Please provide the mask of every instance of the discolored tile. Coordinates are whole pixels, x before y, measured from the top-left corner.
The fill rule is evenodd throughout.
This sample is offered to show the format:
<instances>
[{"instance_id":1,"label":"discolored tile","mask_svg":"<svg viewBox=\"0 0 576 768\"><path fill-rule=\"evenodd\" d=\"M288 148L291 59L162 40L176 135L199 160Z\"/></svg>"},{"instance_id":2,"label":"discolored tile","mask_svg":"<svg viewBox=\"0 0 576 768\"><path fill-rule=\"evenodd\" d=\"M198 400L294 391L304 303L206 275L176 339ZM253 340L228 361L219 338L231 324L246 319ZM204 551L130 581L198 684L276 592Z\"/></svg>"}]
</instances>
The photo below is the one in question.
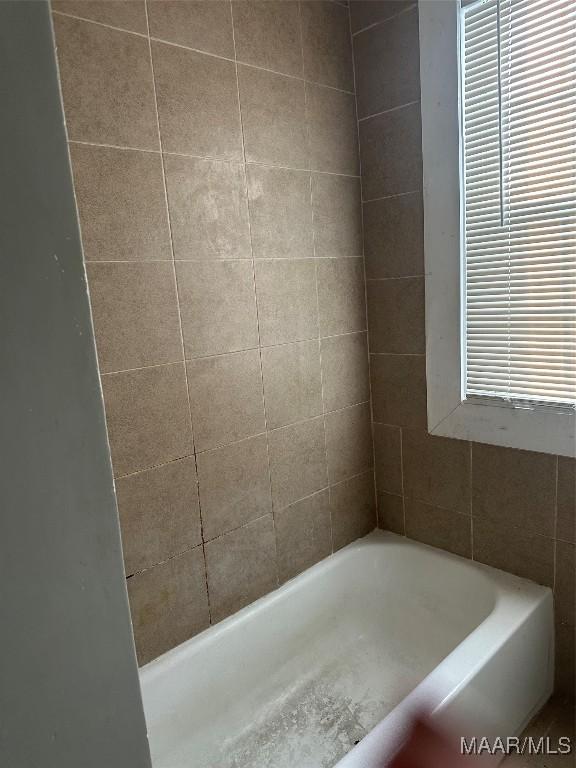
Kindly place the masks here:
<instances>
[{"instance_id":1,"label":"discolored tile","mask_svg":"<svg viewBox=\"0 0 576 768\"><path fill-rule=\"evenodd\" d=\"M401 450L402 446L402 436L400 428L376 423L373 426L376 480L377 492L385 492L399 495L403 495L402 460Z\"/></svg>"},{"instance_id":2,"label":"discolored tile","mask_svg":"<svg viewBox=\"0 0 576 768\"><path fill-rule=\"evenodd\" d=\"M187 363L188 382L196 447L196 451L203 451L249 437L263 432L265 428L264 409L258 349L212 357L192 360Z\"/></svg>"},{"instance_id":3,"label":"discolored tile","mask_svg":"<svg viewBox=\"0 0 576 768\"><path fill-rule=\"evenodd\" d=\"M550 536L554 536L554 518L556 462L552 455L473 443L472 450L472 496L473 512L475 516L498 522L504 514L509 525L517 526L528 532Z\"/></svg>"},{"instance_id":4,"label":"discolored tile","mask_svg":"<svg viewBox=\"0 0 576 768\"><path fill-rule=\"evenodd\" d=\"M558 457L557 519L556 537L560 539L574 543L576 540L576 460L565 457Z\"/></svg>"},{"instance_id":5,"label":"discolored tile","mask_svg":"<svg viewBox=\"0 0 576 768\"><path fill-rule=\"evenodd\" d=\"M318 262L318 294L320 318L320 331L322 336L328 336L357 331L366 330L366 317L363 260L359 258L340 258L338 259L323 259Z\"/></svg>"},{"instance_id":6,"label":"discolored tile","mask_svg":"<svg viewBox=\"0 0 576 768\"><path fill-rule=\"evenodd\" d=\"M318 337L318 319L315 268L315 261L311 260L300 260L256 261L255 266L257 298L259 315L260 337L261 344L265 346Z\"/></svg>"},{"instance_id":7,"label":"discolored tile","mask_svg":"<svg viewBox=\"0 0 576 768\"><path fill-rule=\"evenodd\" d=\"M370 348L373 353L425 354L425 311L424 278L417 277L367 281L368 324L370 339Z\"/></svg>"},{"instance_id":8,"label":"discolored tile","mask_svg":"<svg viewBox=\"0 0 576 768\"><path fill-rule=\"evenodd\" d=\"M384 424L425 429L427 424L426 377L425 355L394 355L376 354L370 356L370 370L374 420Z\"/></svg>"},{"instance_id":9,"label":"discolored tile","mask_svg":"<svg viewBox=\"0 0 576 768\"><path fill-rule=\"evenodd\" d=\"M271 472L273 502L275 511L287 506L327 486L324 422L322 418L316 418L308 421L271 431L269 435L270 468Z\"/></svg>"},{"instance_id":10,"label":"discolored tile","mask_svg":"<svg viewBox=\"0 0 576 768\"><path fill-rule=\"evenodd\" d=\"M320 364L319 342L314 340L271 347L262 349L262 362L265 402L268 428L273 429L322 414L322 386Z\"/></svg>"},{"instance_id":11,"label":"discolored tile","mask_svg":"<svg viewBox=\"0 0 576 768\"><path fill-rule=\"evenodd\" d=\"M574 545L563 541L556 541L555 576L554 590L555 594L555 610L557 621L571 626L575 626L576 602L576 549Z\"/></svg>"},{"instance_id":12,"label":"discolored tile","mask_svg":"<svg viewBox=\"0 0 576 768\"><path fill-rule=\"evenodd\" d=\"M475 517L473 521L473 554L475 560L547 586L552 586L554 574L554 543L552 539L530 533L523 529Z\"/></svg>"},{"instance_id":13,"label":"discolored tile","mask_svg":"<svg viewBox=\"0 0 576 768\"><path fill-rule=\"evenodd\" d=\"M304 169L309 168L308 143L306 128L304 81L239 64L238 72L246 161Z\"/></svg>"},{"instance_id":14,"label":"discolored tile","mask_svg":"<svg viewBox=\"0 0 576 768\"><path fill-rule=\"evenodd\" d=\"M367 333L352 333L323 339L321 343L324 407L324 411L331 411L370 400L368 366Z\"/></svg>"},{"instance_id":15,"label":"discolored tile","mask_svg":"<svg viewBox=\"0 0 576 768\"><path fill-rule=\"evenodd\" d=\"M405 495L425 502L431 505L463 513L470 514L470 444L466 441L429 435L425 430L404 429L402 433L402 450L403 456L404 490Z\"/></svg>"},{"instance_id":16,"label":"discolored tile","mask_svg":"<svg viewBox=\"0 0 576 768\"><path fill-rule=\"evenodd\" d=\"M313 173L312 178L312 194L314 221L315 256L337 257L362 256L362 222L360 180L356 178L327 174Z\"/></svg>"},{"instance_id":17,"label":"discolored tile","mask_svg":"<svg viewBox=\"0 0 576 768\"><path fill-rule=\"evenodd\" d=\"M364 247L367 278L408 277L424 274L423 210L422 195L419 191L394 197L363 203Z\"/></svg>"},{"instance_id":18,"label":"discolored tile","mask_svg":"<svg viewBox=\"0 0 576 768\"><path fill-rule=\"evenodd\" d=\"M413 499L405 498L405 523L406 535L411 538L434 547L439 548L460 556L470 558L472 554L471 529L472 520L470 516L432 506Z\"/></svg>"},{"instance_id":19,"label":"discolored tile","mask_svg":"<svg viewBox=\"0 0 576 768\"><path fill-rule=\"evenodd\" d=\"M416 5L416 0L350 0L350 9L352 32L355 33L373 24L380 22L393 16L411 7Z\"/></svg>"},{"instance_id":20,"label":"discolored tile","mask_svg":"<svg viewBox=\"0 0 576 768\"><path fill-rule=\"evenodd\" d=\"M178 47L153 41L152 50L160 126L162 137L163 149L168 152L232 160L242 160L242 145L235 64L230 61Z\"/></svg>"},{"instance_id":21,"label":"discolored tile","mask_svg":"<svg viewBox=\"0 0 576 768\"><path fill-rule=\"evenodd\" d=\"M136 32L146 35L147 31L145 0L116 0L112 3L108 0L52 0L51 5L53 11L64 13L127 30Z\"/></svg>"},{"instance_id":22,"label":"discolored tile","mask_svg":"<svg viewBox=\"0 0 576 768\"><path fill-rule=\"evenodd\" d=\"M359 175L358 138L355 99L353 95L306 82L307 117L310 146L310 160L312 170L354 175Z\"/></svg>"},{"instance_id":23,"label":"discolored tile","mask_svg":"<svg viewBox=\"0 0 576 768\"><path fill-rule=\"evenodd\" d=\"M205 260L251 258L245 172L242 164L173 156L164 156L166 180L175 258Z\"/></svg>"},{"instance_id":24,"label":"discolored tile","mask_svg":"<svg viewBox=\"0 0 576 768\"><path fill-rule=\"evenodd\" d=\"M100 369L103 373L175 362L183 359L173 263L99 263L93 262L86 265L95 335Z\"/></svg>"},{"instance_id":25,"label":"discolored tile","mask_svg":"<svg viewBox=\"0 0 576 768\"><path fill-rule=\"evenodd\" d=\"M369 200L396 194L415 191L422 188L422 161L420 103L402 107L359 122L360 151L362 167L364 171L362 179L364 200Z\"/></svg>"},{"instance_id":26,"label":"discolored tile","mask_svg":"<svg viewBox=\"0 0 576 768\"><path fill-rule=\"evenodd\" d=\"M174 43L229 58L234 58L234 44L230 4L226 2L205 2L205 0L148 0L148 12L151 37Z\"/></svg>"},{"instance_id":27,"label":"discolored tile","mask_svg":"<svg viewBox=\"0 0 576 768\"><path fill-rule=\"evenodd\" d=\"M236 45L236 53L238 61L290 75L302 76L302 56L300 30L299 3L288 0L235 0L232 4Z\"/></svg>"},{"instance_id":28,"label":"discolored tile","mask_svg":"<svg viewBox=\"0 0 576 768\"><path fill-rule=\"evenodd\" d=\"M66 16L54 15L54 24L61 85L69 140L83 141L145 149L158 149L159 145L155 108L152 72L148 42L145 38Z\"/></svg>"},{"instance_id":29,"label":"discolored tile","mask_svg":"<svg viewBox=\"0 0 576 768\"><path fill-rule=\"evenodd\" d=\"M402 496L378 492L378 527L399 535L405 535L404 508L404 501Z\"/></svg>"},{"instance_id":30,"label":"discolored tile","mask_svg":"<svg viewBox=\"0 0 576 768\"><path fill-rule=\"evenodd\" d=\"M277 587L277 573L274 529L271 515L267 516L211 541L205 545L207 574L212 620L218 622Z\"/></svg>"},{"instance_id":31,"label":"discolored tile","mask_svg":"<svg viewBox=\"0 0 576 768\"><path fill-rule=\"evenodd\" d=\"M208 627L209 615L203 552L200 546L132 577L127 582L133 628L139 664L143 665Z\"/></svg>"},{"instance_id":32,"label":"discolored tile","mask_svg":"<svg viewBox=\"0 0 576 768\"><path fill-rule=\"evenodd\" d=\"M326 85L353 91L354 85L349 21L347 8L332 2L316 0L314 2L306 1L301 3L302 33L302 41L305 78Z\"/></svg>"},{"instance_id":33,"label":"discolored tile","mask_svg":"<svg viewBox=\"0 0 576 768\"><path fill-rule=\"evenodd\" d=\"M123 475L164 463L194 453L186 389L184 365L180 363L103 375L102 383L109 439L115 476Z\"/></svg>"},{"instance_id":34,"label":"discolored tile","mask_svg":"<svg viewBox=\"0 0 576 768\"><path fill-rule=\"evenodd\" d=\"M197 456L200 498L202 507L202 514L204 539L209 540L271 512L271 499L266 436L260 435L225 447L200 453Z\"/></svg>"},{"instance_id":35,"label":"discolored tile","mask_svg":"<svg viewBox=\"0 0 576 768\"><path fill-rule=\"evenodd\" d=\"M149 568L201 543L201 530L196 473L194 458L190 457L117 479L115 483L122 536L125 570L127 575Z\"/></svg>"},{"instance_id":36,"label":"discolored tile","mask_svg":"<svg viewBox=\"0 0 576 768\"><path fill-rule=\"evenodd\" d=\"M252 165L247 167L252 245L255 258L300 258L313 256L312 214L309 172Z\"/></svg>"},{"instance_id":37,"label":"discolored tile","mask_svg":"<svg viewBox=\"0 0 576 768\"><path fill-rule=\"evenodd\" d=\"M258 347L258 331L253 271L251 261L177 262L178 292L186 358L219 354Z\"/></svg>"},{"instance_id":38,"label":"discolored tile","mask_svg":"<svg viewBox=\"0 0 576 768\"><path fill-rule=\"evenodd\" d=\"M357 84L357 101L359 118L364 118L418 100L420 95L419 29L417 8L415 7L409 12L398 15L390 19L385 23L364 32L354 39L354 59L356 72L360 73Z\"/></svg>"},{"instance_id":39,"label":"discolored tile","mask_svg":"<svg viewBox=\"0 0 576 768\"><path fill-rule=\"evenodd\" d=\"M357 477L346 480L330 488L330 497L333 532L333 549L336 551L373 530L377 524L374 494L374 477L371 471Z\"/></svg>"},{"instance_id":40,"label":"discolored tile","mask_svg":"<svg viewBox=\"0 0 576 768\"><path fill-rule=\"evenodd\" d=\"M374 462L371 426L370 404L366 403L327 414L325 418L327 458L329 482L335 484L346 478L359 474L373 466Z\"/></svg>"},{"instance_id":41,"label":"discolored tile","mask_svg":"<svg viewBox=\"0 0 576 768\"><path fill-rule=\"evenodd\" d=\"M281 583L295 576L330 554L332 550L329 493L326 489L288 507L275 514L275 523L278 558L279 578Z\"/></svg>"},{"instance_id":42,"label":"discolored tile","mask_svg":"<svg viewBox=\"0 0 576 768\"><path fill-rule=\"evenodd\" d=\"M84 257L86 261L115 261L171 260L170 236L162 174L162 162L159 154L94 146L71 144L70 148L75 190L81 226Z\"/></svg>"}]
</instances>

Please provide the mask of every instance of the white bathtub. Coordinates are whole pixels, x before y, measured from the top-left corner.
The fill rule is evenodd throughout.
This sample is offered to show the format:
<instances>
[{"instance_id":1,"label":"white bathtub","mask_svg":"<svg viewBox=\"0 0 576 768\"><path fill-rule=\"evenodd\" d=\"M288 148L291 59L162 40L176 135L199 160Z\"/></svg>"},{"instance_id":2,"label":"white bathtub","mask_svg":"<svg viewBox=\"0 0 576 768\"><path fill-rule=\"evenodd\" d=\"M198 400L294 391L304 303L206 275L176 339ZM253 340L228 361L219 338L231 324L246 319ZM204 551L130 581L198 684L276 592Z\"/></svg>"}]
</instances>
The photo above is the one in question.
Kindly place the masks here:
<instances>
[{"instance_id":1,"label":"white bathtub","mask_svg":"<svg viewBox=\"0 0 576 768\"><path fill-rule=\"evenodd\" d=\"M141 681L154 768L326 768L339 762L339 768L370 768L382 765L383 755L390 756L401 740L407 713L423 704L442 720L457 722L462 735L514 735L551 694L553 674L552 591L521 579L378 530L328 558L264 598L142 668Z\"/></svg>"}]
</instances>

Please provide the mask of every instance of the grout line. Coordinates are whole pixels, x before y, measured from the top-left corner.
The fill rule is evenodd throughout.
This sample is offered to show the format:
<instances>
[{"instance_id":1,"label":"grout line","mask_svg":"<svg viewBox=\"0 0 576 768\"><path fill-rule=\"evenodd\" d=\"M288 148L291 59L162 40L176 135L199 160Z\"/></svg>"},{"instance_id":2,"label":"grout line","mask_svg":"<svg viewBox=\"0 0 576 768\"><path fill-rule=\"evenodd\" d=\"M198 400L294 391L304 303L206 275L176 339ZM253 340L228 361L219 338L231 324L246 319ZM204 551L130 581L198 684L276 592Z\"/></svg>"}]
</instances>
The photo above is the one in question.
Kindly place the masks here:
<instances>
[{"instance_id":1,"label":"grout line","mask_svg":"<svg viewBox=\"0 0 576 768\"><path fill-rule=\"evenodd\" d=\"M421 279L425 279L426 275L425 274L406 275L392 276L374 278L366 278L366 282L375 282L375 283L388 281L393 280Z\"/></svg>"},{"instance_id":2,"label":"grout line","mask_svg":"<svg viewBox=\"0 0 576 768\"><path fill-rule=\"evenodd\" d=\"M554 595L556 594L557 570L557 549L558 503L558 493L559 471L559 459L557 455L555 458L555 487L553 533L554 540L553 549L553 587L552 587Z\"/></svg>"},{"instance_id":3,"label":"grout line","mask_svg":"<svg viewBox=\"0 0 576 768\"><path fill-rule=\"evenodd\" d=\"M420 103L420 98L394 107L392 107L357 119L359 123L400 110L406 108L413 106Z\"/></svg>"},{"instance_id":4,"label":"grout line","mask_svg":"<svg viewBox=\"0 0 576 768\"><path fill-rule=\"evenodd\" d=\"M407 353L385 352L371 352L370 354L373 356L377 356L400 357L412 357L425 358L427 353Z\"/></svg>"},{"instance_id":5,"label":"grout line","mask_svg":"<svg viewBox=\"0 0 576 768\"><path fill-rule=\"evenodd\" d=\"M413 4L406 8L403 8L390 16L379 20L360 29L352 33L352 36L355 37L366 31L371 30L374 28L385 24L389 21L409 12L414 10L417 6L416 2Z\"/></svg>"},{"instance_id":6,"label":"grout line","mask_svg":"<svg viewBox=\"0 0 576 768\"><path fill-rule=\"evenodd\" d=\"M237 257L235 258L185 258L163 259L88 259L87 264L132 264L136 265L143 264L170 264L174 261L176 263L208 264L229 263L249 263L252 257ZM315 261L328 261L362 259L361 255L351 256L335 256L271 257L255 257L255 262L265 262L270 263L286 261L292 262ZM395 278L374 278L374 280L397 279ZM413 277L424 277L424 275L417 275Z\"/></svg>"},{"instance_id":7,"label":"grout line","mask_svg":"<svg viewBox=\"0 0 576 768\"><path fill-rule=\"evenodd\" d=\"M196 549L202 547L202 541L181 551L170 555L164 559L128 574L125 571L125 578L127 580L145 573L157 567L165 564L191 552Z\"/></svg>"},{"instance_id":8,"label":"grout line","mask_svg":"<svg viewBox=\"0 0 576 768\"><path fill-rule=\"evenodd\" d=\"M373 198L363 198L362 203L368 203L382 201L404 196L416 194L422 194L423 190L421 188L419 189L406 191L377 197Z\"/></svg>"},{"instance_id":9,"label":"grout line","mask_svg":"<svg viewBox=\"0 0 576 768\"><path fill-rule=\"evenodd\" d=\"M178 277L174 257L174 242L166 179L165 161L163 153L162 136L159 115L157 97L154 65L150 35L148 7L148 2L145 0L144 6L145 10L149 52L152 77L155 112L161 158L163 187L170 241L173 271L176 288L176 306L178 315L181 346L183 356L185 359L185 345L182 322ZM204 572L209 620L209 624L212 625L212 611L210 601L210 593L208 585L208 578L204 537L204 525L198 478L198 471L193 420L187 367L184 363L184 371L189 424L191 435L197 484L197 492L200 522L202 551L204 563Z\"/></svg>"},{"instance_id":10,"label":"grout line","mask_svg":"<svg viewBox=\"0 0 576 768\"><path fill-rule=\"evenodd\" d=\"M471 521L470 526L470 540L471 552L470 559L474 561L475 557L474 536L473 503L473 444L471 440L469 443L469 509Z\"/></svg>"},{"instance_id":11,"label":"grout line","mask_svg":"<svg viewBox=\"0 0 576 768\"><path fill-rule=\"evenodd\" d=\"M399 428L400 436L400 458L401 478L402 500L403 525L404 531L404 536L407 536L406 529L406 499L405 492L404 469L403 440L403 428L401 427Z\"/></svg>"}]
</instances>

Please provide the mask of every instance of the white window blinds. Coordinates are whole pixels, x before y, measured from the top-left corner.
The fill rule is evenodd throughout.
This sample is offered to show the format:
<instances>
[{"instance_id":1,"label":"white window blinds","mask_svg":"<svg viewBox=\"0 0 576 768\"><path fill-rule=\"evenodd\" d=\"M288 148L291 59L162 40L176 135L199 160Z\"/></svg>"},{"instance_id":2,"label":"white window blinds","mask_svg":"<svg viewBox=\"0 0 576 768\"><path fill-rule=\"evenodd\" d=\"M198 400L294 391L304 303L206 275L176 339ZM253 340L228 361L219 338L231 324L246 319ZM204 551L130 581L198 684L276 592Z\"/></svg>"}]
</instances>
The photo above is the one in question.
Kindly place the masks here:
<instances>
[{"instance_id":1,"label":"white window blinds","mask_svg":"<svg viewBox=\"0 0 576 768\"><path fill-rule=\"evenodd\" d=\"M576 405L576 0L478 0L462 4L461 14L462 240L465 264L463 271L463 303L464 387L466 397L475 396Z\"/></svg>"}]
</instances>

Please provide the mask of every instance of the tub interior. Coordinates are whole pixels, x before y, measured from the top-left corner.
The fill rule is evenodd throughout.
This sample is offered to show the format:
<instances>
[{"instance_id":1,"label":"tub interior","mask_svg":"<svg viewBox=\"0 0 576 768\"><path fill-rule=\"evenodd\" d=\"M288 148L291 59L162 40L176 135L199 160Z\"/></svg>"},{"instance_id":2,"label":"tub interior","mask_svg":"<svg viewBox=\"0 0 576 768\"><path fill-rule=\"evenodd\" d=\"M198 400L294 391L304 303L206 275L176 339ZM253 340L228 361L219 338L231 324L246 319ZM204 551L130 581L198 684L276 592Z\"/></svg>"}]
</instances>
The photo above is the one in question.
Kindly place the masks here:
<instances>
[{"instance_id":1,"label":"tub interior","mask_svg":"<svg viewBox=\"0 0 576 768\"><path fill-rule=\"evenodd\" d=\"M142 683L154 768L244 768L274 765L278 768L316 768L333 765L385 716L492 611L495 597L490 582L466 564L422 548L414 554L413 548L377 532L307 571L266 598L148 665L143 670Z\"/></svg>"}]
</instances>

